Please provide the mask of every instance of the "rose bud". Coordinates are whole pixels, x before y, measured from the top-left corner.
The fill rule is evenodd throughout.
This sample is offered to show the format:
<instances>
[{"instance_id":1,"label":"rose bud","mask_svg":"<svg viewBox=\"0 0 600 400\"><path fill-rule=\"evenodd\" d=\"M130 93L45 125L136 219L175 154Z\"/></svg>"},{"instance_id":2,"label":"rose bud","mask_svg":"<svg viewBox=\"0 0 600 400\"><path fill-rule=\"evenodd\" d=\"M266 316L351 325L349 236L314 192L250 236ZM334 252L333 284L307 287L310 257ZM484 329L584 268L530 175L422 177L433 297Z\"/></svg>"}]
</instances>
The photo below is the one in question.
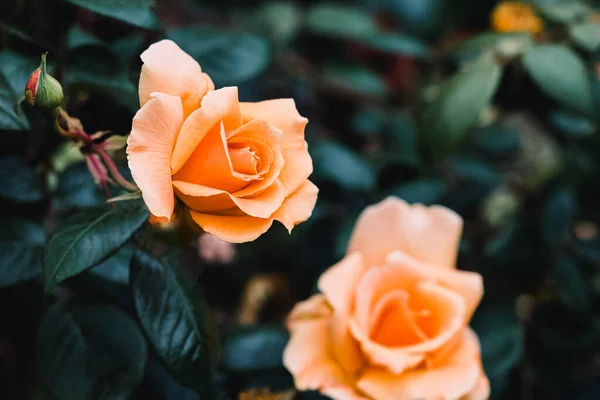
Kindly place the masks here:
<instances>
[{"instance_id":1,"label":"rose bud","mask_svg":"<svg viewBox=\"0 0 600 400\"><path fill-rule=\"evenodd\" d=\"M46 66L46 54L41 55L41 63L39 68L32 73L25 87L25 95L27 103L42 111L53 111L61 105L64 97L61 84L53 77L47 73Z\"/></svg>"}]
</instances>

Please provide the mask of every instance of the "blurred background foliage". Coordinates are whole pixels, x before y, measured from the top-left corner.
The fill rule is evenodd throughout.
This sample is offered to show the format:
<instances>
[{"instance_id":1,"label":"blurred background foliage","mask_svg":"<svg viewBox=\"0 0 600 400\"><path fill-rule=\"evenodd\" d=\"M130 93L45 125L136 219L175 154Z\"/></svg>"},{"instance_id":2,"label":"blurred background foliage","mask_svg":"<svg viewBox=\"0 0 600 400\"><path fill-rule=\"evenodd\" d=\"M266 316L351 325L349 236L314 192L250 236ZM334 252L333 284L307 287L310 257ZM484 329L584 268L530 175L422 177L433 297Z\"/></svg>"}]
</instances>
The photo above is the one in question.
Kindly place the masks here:
<instances>
[{"instance_id":1,"label":"blurred background foliage","mask_svg":"<svg viewBox=\"0 0 600 400\"><path fill-rule=\"evenodd\" d=\"M0 0L0 332L0 399L234 399L251 388L268 388L274 392L289 390L294 384L280 362L287 335L281 323L294 303L314 293L319 274L342 257L354 223L363 208L392 194L411 202L446 205L464 216L465 224L458 267L483 274L486 294L472 324L480 336L484 366L491 381L494 399L600 399L600 133L600 9L593 1L531 0L529 12L514 12L493 0L359 0L355 1L167 0ZM218 86L237 85L244 102L290 96L310 122L306 133L316 169L311 179L320 187L320 197L312 218L289 234L279 225L254 243L236 246L235 259L222 264L200 256L195 243L178 257L182 265L195 273L221 332L221 363L208 394L200 396L173 379L147 345L133 317L128 268L133 252L127 245L107 261L66 283L57 293L74 305L67 314L49 306L57 299L43 295L40 279L43 244L58 222L76 211L103 203L106 195L94 183L77 151L49 129L43 117L21 101L25 82L39 62L39 54L48 50L51 69L66 89L68 113L80 119L88 131L108 130L126 135L138 106L139 52L165 36L172 39L197 60ZM166 232L154 245L172 248L182 240ZM81 350L87 346L109 361L92 363ZM60 347L62 337L82 334L85 338ZM297 399L320 399L316 393L297 393ZM110 369L109 354L117 356L119 369ZM295 398L288 391L276 398ZM123 154L119 165L127 172Z\"/></svg>"}]
</instances>

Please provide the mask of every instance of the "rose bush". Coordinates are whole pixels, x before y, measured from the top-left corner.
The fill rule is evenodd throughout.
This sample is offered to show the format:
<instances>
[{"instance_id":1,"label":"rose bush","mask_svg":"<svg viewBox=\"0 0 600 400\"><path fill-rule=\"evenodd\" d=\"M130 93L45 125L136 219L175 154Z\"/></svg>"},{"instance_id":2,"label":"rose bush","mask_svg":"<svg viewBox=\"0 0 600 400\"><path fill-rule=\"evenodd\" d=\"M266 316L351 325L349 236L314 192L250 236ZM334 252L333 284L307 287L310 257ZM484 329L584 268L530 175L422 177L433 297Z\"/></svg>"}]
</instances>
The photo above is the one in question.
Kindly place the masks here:
<instances>
[{"instance_id":1,"label":"rose bush","mask_svg":"<svg viewBox=\"0 0 600 400\"><path fill-rule=\"evenodd\" d=\"M162 223L171 220L177 196L190 211L193 220L206 231L223 240L231 242L245 242L253 240L268 230L274 220L281 222L289 230L310 217L316 201L318 189L307 179L312 172L312 163L304 136L304 129L308 120L299 114L292 99L282 99L251 103L239 102L237 88L229 87L215 90L212 82L196 62L171 41L165 40L151 46L142 54L143 66L140 81L139 92L141 108L135 116L127 147L128 161L133 176L151 213Z\"/></svg>"},{"instance_id":2,"label":"rose bush","mask_svg":"<svg viewBox=\"0 0 600 400\"><path fill-rule=\"evenodd\" d=\"M455 270L455 265L459 240L462 228L462 219L451 210L438 206L409 205L398 198L389 198L381 203L367 208L360 217L350 241L346 257L323 274L318 285L321 292L295 307L288 319L291 338L284 354L284 363L293 376L297 387L303 390L317 390L337 400L371 399L377 400L432 399L486 399L489 395L489 384L481 366L479 342L468 323L483 294L482 278L478 273Z\"/></svg>"}]
</instances>

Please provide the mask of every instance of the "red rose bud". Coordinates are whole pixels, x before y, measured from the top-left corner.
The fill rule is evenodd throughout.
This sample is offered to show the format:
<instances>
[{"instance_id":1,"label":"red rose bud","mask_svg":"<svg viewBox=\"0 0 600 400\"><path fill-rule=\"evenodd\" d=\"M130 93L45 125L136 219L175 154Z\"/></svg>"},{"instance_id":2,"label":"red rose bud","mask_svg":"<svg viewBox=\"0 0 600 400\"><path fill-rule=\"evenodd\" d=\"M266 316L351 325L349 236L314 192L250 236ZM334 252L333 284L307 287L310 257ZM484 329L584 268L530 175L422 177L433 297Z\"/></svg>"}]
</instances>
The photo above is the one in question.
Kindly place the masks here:
<instances>
[{"instance_id":1,"label":"red rose bud","mask_svg":"<svg viewBox=\"0 0 600 400\"><path fill-rule=\"evenodd\" d=\"M46 54L43 54L41 58L41 63L39 68L32 73L25 87L25 93L26 101L31 105L43 111L52 111L59 107L62 103L64 97L62 87L56 79L47 73L46 68Z\"/></svg>"}]
</instances>

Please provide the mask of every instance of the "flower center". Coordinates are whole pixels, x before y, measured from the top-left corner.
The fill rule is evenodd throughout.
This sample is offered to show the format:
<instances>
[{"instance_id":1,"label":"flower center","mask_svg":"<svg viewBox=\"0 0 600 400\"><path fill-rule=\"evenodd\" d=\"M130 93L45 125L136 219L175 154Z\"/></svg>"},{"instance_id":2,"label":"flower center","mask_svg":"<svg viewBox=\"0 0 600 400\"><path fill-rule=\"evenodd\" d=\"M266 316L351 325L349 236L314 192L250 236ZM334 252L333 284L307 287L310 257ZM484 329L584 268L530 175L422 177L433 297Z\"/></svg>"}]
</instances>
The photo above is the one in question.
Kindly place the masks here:
<instances>
[{"instance_id":1,"label":"flower center","mask_svg":"<svg viewBox=\"0 0 600 400\"><path fill-rule=\"evenodd\" d=\"M257 151L253 146L249 145L244 146L237 143L233 143L228 145L229 154L232 162L233 170L239 173L251 175L257 174L260 170L262 163Z\"/></svg>"}]
</instances>

